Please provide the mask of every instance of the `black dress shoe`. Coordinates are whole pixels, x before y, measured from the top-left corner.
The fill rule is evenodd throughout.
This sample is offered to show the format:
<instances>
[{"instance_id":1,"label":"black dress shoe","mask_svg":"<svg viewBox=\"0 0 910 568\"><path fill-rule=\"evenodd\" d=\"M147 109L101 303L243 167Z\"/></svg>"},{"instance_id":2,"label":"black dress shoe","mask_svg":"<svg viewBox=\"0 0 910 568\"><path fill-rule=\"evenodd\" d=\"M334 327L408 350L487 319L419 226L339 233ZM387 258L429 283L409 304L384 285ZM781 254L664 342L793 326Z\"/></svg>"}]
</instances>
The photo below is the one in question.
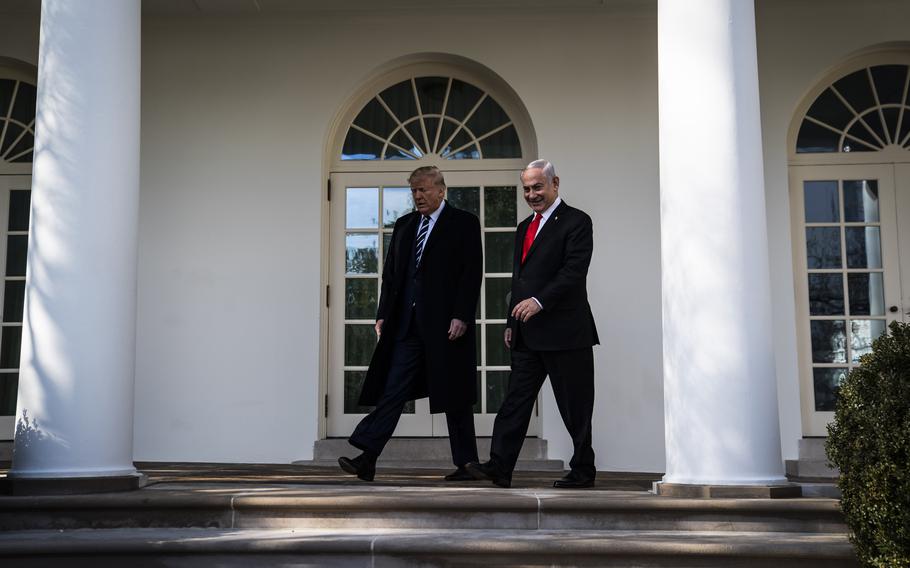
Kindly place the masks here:
<instances>
[{"instance_id":1,"label":"black dress shoe","mask_svg":"<svg viewBox=\"0 0 910 568\"><path fill-rule=\"evenodd\" d=\"M472 481L476 478L470 474L465 468L464 466L459 466L455 471L449 474L445 475L444 479L447 481Z\"/></svg>"},{"instance_id":2,"label":"black dress shoe","mask_svg":"<svg viewBox=\"0 0 910 568\"><path fill-rule=\"evenodd\" d=\"M503 473L495 462L491 461L482 463L474 462L470 462L464 466L468 473L476 479L492 481L494 485L508 489L511 485L511 477Z\"/></svg>"},{"instance_id":3,"label":"black dress shoe","mask_svg":"<svg viewBox=\"0 0 910 568\"><path fill-rule=\"evenodd\" d=\"M574 489L589 488L594 486L594 479L577 475L571 472L559 480L554 481L553 488L570 489Z\"/></svg>"},{"instance_id":4,"label":"black dress shoe","mask_svg":"<svg viewBox=\"0 0 910 568\"><path fill-rule=\"evenodd\" d=\"M373 481L375 474L375 467L376 459L362 454L352 459L345 457L338 458L339 467L346 472L355 475L360 479L366 481Z\"/></svg>"}]
</instances>

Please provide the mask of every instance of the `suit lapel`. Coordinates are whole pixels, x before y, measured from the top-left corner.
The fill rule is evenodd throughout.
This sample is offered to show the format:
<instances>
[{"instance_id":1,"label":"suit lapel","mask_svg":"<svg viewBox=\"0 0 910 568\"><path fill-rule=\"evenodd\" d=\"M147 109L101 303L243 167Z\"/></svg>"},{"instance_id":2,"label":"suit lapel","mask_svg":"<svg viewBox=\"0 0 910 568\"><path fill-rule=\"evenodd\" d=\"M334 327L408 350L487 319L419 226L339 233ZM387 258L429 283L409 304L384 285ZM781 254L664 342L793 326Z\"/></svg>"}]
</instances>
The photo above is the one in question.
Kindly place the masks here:
<instances>
[{"instance_id":1,"label":"suit lapel","mask_svg":"<svg viewBox=\"0 0 910 568\"><path fill-rule=\"evenodd\" d=\"M526 264L542 241L545 243L548 235L556 231L560 216L564 211L566 205L565 201L561 201L558 207L554 210L533 241L525 261Z\"/></svg>"}]
</instances>

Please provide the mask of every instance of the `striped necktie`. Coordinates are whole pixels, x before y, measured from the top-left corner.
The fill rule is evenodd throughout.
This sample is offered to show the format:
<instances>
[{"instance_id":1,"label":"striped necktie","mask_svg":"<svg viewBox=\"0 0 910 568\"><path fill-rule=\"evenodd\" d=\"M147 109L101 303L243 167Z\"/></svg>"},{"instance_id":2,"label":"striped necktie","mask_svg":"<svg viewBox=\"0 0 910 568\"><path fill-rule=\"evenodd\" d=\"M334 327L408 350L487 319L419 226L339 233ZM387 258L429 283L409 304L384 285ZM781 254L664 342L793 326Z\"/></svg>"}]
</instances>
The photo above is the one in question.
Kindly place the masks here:
<instances>
[{"instance_id":1,"label":"striped necktie","mask_svg":"<svg viewBox=\"0 0 910 568\"><path fill-rule=\"evenodd\" d=\"M415 246L415 258L416 262L414 266L419 267L425 246L429 228L429 224L430 218L427 216L423 216L418 231Z\"/></svg>"}]
</instances>

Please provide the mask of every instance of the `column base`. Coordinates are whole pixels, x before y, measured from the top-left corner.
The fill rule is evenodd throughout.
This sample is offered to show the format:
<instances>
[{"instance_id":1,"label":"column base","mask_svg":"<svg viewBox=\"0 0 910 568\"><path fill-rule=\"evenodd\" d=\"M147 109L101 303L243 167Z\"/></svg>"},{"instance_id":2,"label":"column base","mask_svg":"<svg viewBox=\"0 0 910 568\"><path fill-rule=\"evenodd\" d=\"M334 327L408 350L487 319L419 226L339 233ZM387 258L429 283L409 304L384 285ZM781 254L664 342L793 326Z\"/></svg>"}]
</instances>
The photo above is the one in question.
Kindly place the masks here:
<instances>
[{"instance_id":1,"label":"column base","mask_svg":"<svg viewBox=\"0 0 910 568\"><path fill-rule=\"evenodd\" d=\"M91 494L99 493L131 491L144 487L148 482L148 477L140 472L131 475L115 476L38 478L26 478L12 477L0 478L0 494L30 496Z\"/></svg>"},{"instance_id":2,"label":"column base","mask_svg":"<svg viewBox=\"0 0 910 568\"><path fill-rule=\"evenodd\" d=\"M653 485L655 493L662 496L688 498L717 499L769 499L798 498L802 496L802 489L799 485L787 483L772 485L726 485L686 484L657 482Z\"/></svg>"}]
</instances>

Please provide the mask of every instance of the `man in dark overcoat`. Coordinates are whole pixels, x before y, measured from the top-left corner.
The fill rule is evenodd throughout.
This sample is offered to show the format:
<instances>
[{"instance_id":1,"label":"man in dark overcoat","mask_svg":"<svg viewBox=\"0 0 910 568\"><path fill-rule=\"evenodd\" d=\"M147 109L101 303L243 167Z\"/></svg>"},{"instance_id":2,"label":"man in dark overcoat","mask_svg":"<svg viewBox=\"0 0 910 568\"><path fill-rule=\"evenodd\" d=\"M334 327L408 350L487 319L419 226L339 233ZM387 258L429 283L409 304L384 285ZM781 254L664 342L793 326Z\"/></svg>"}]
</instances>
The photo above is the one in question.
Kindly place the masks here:
<instances>
[{"instance_id":1,"label":"man in dark overcoat","mask_svg":"<svg viewBox=\"0 0 910 568\"><path fill-rule=\"evenodd\" d=\"M468 471L477 478L491 480L496 485L508 487L528 428L534 405L543 382L549 376L559 411L573 442L574 450L568 474L553 484L558 488L581 488L593 486L596 472L592 442L592 417L594 405L594 381L593 346L599 343L598 337L586 290L586 278L593 251L593 231L591 218L584 212L567 204L559 195L559 180L551 163L537 159L528 165L521 175L524 197L533 213L517 227L508 322L503 339L511 351L511 371L507 393L495 418L489 462L467 464Z\"/></svg>"},{"instance_id":2,"label":"man in dark overcoat","mask_svg":"<svg viewBox=\"0 0 910 568\"><path fill-rule=\"evenodd\" d=\"M395 224L384 267L375 329L379 340L373 354L358 404L376 407L357 425L348 442L364 453L354 458L340 457L339 464L343 470L369 482L374 477L376 460L393 433L407 401L429 396L430 413L445 412L455 472L445 477L451 481L474 479L464 469L465 463L478 460L472 408L476 400L475 314L482 280L483 262L479 220L473 214L456 208L445 201L446 185L442 174L435 166L417 168L408 178L416 211L400 217Z\"/></svg>"}]
</instances>

